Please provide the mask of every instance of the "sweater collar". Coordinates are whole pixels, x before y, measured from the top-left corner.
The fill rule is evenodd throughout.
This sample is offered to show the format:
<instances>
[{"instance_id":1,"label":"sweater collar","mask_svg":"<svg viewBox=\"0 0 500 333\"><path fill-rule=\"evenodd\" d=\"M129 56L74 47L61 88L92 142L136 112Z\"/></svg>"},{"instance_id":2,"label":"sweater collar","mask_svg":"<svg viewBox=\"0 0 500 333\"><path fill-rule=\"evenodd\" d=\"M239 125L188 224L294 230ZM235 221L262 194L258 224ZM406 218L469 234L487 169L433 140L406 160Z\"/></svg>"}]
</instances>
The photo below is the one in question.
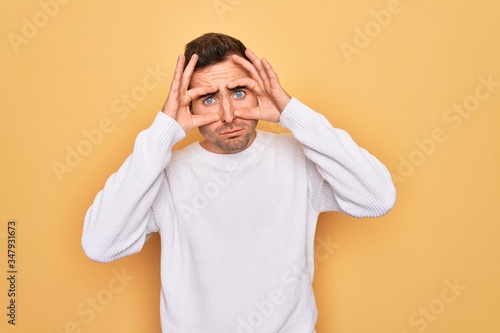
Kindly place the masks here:
<instances>
[{"instance_id":1,"label":"sweater collar","mask_svg":"<svg viewBox=\"0 0 500 333\"><path fill-rule=\"evenodd\" d=\"M192 150L192 153L196 154L202 162L207 162L212 165L218 165L230 171L235 171L240 168L243 168L254 161L258 158L263 148L262 144L266 133L256 129L256 136L251 145L241 152L229 154L222 154L210 152L202 147L198 141L191 146Z\"/></svg>"}]
</instances>

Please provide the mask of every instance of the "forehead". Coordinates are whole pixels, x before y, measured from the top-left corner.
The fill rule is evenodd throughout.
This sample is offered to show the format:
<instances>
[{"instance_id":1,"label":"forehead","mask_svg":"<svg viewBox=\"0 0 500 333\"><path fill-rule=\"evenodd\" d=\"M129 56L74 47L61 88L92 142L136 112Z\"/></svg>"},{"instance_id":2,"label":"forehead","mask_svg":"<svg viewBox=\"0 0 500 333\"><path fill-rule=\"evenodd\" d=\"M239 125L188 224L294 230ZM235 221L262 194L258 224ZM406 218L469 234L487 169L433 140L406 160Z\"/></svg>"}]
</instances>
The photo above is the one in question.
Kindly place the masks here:
<instances>
[{"instance_id":1,"label":"forehead","mask_svg":"<svg viewBox=\"0 0 500 333\"><path fill-rule=\"evenodd\" d=\"M225 87L228 83L236 79L247 77L250 77L249 72L239 65L235 63L231 60L226 60L226 61L207 67L199 71L197 71L192 75L190 84L190 88L194 88L202 86L213 85L221 87Z\"/></svg>"}]
</instances>

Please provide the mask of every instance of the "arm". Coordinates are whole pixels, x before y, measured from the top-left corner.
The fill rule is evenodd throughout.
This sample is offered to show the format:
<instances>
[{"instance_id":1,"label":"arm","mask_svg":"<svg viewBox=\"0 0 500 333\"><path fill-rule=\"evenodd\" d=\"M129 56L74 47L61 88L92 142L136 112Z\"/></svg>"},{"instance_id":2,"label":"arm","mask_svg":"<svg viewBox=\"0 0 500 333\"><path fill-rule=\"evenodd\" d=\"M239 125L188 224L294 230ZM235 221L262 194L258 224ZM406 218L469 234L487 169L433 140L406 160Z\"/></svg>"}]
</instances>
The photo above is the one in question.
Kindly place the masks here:
<instances>
[{"instance_id":1,"label":"arm","mask_svg":"<svg viewBox=\"0 0 500 333\"><path fill-rule=\"evenodd\" d=\"M334 129L327 119L288 95L281 86L274 70L266 59L261 60L249 50L245 52L251 63L239 56L233 56L233 60L238 63L250 73L251 78L244 78L231 83L228 87L243 85L248 87L257 95L258 105L252 109L240 109L235 111L236 116L248 119L260 119L273 122L278 122L290 129L297 140L303 144L308 163L310 197L313 208L318 212L332 210L340 211L353 216L362 217L373 217L383 215L393 207L395 199L395 190L389 172L379 161L365 150L357 146L347 133L338 129Z\"/></svg>"},{"instance_id":2,"label":"arm","mask_svg":"<svg viewBox=\"0 0 500 333\"><path fill-rule=\"evenodd\" d=\"M158 231L158 227L152 207L155 200L165 197L168 193L168 186L163 171L171 158L171 146L184 137L185 133L174 120L159 112L151 127L140 133L136 140L133 153L126 160L119 170L108 179L103 190L98 193L92 205L88 210L85 216L82 239L82 246L87 256L93 260L101 262L108 262L140 251L146 240L148 234ZM171 213L171 208L166 210Z\"/></svg>"},{"instance_id":3,"label":"arm","mask_svg":"<svg viewBox=\"0 0 500 333\"><path fill-rule=\"evenodd\" d=\"M297 140L302 143L308 162L309 185L311 203L316 212L329 211L339 211L357 217L377 217L385 214L393 207L396 195L390 174L384 165L362 148L357 145L345 131L333 128L326 118L312 110L294 98L290 102L281 114L280 123L291 131Z\"/></svg>"},{"instance_id":4,"label":"arm","mask_svg":"<svg viewBox=\"0 0 500 333\"><path fill-rule=\"evenodd\" d=\"M162 109L151 126L139 134L135 143L133 152L115 174L108 179L103 190L99 192L85 217L82 239L82 246L87 256L95 261L108 262L140 251L150 233L158 231L158 219L164 222L172 218L173 211L169 195L168 182L163 172L170 160L172 146L184 137L187 132L196 127L204 125L219 119L218 114L192 115L190 108L191 99L214 91L214 87L203 87L187 90L198 57L194 54L183 71L185 59L181 54L178 60L168 97ZM157 201L166 207L159 216L152 208Z\"/></svg>"}]
</instances>

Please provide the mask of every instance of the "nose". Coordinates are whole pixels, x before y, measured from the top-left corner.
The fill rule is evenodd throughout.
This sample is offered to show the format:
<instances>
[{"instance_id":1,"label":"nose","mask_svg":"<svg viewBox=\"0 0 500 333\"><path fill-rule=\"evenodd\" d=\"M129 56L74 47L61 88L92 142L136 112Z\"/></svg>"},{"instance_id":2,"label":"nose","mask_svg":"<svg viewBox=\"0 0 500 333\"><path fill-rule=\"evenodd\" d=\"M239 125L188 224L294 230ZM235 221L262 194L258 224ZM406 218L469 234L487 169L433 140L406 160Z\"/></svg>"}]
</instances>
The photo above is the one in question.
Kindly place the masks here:
<instances>
[{"instance_id":1,"label":"nose","mask_svg":"<svg viewBox=\"0 0 500 333\"><path fill-rule=\"evenodd\" d=\"M225 123L232 123L236 118L234 114L234 108L232 104L228 99L224 100L222 104L222 108L221 121Z\"/></svg>"}]
</instances>

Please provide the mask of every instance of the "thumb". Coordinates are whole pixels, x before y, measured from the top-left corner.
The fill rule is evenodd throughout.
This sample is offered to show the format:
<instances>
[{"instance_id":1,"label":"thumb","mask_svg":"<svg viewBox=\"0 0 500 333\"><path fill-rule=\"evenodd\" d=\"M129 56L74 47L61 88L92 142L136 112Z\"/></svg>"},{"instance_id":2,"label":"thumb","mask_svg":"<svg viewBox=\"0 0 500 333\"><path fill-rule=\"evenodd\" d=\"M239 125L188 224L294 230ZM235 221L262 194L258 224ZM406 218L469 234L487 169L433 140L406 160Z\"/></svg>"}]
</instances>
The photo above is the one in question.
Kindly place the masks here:
<instances>
[{"instance_id":1,"label":"thumb","mask_svg":"<svg viewBox=\"0 0 500 333\"><path fill-rule=\"evenodd\" d=\"M247 109L249 108L241 108L243 109L238 109L234 111L235 116L239 118L248 119L250 120L255 119L259 120L260 119L260 115L259 108Z\"/></svg>"},{"instance_id":2,"label":"thumb","mask_svg":"<svg viewBox=\"0 0 500 333\"><path fill-rule=\"evenodd\" d=\"M215 113L206 113L208 114L197 115L193 115L192 118L192 123L194 128L195 128L206 125L219 120L220 118L219 114Z\"/></svg>"}]
</instances>

